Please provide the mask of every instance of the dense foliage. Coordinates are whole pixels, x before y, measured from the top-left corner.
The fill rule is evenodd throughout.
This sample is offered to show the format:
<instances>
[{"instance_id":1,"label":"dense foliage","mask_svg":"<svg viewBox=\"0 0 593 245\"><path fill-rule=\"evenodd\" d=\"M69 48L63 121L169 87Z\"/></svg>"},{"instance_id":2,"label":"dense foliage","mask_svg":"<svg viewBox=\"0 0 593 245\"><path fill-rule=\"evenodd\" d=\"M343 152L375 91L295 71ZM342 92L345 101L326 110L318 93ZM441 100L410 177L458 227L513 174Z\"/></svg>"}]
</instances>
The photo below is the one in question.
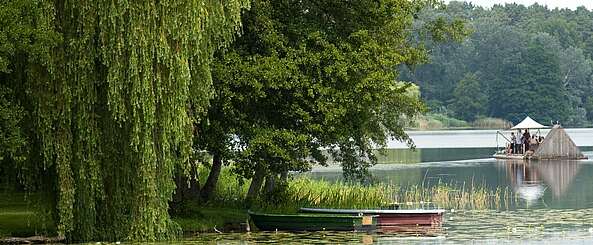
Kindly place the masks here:
<instances>
[{"instance_id":1,"label":"dense foliage","mask_svg":"<svg viewBox=\"0 0 593 245\"><path fill-rule=\"evenodd\" d=\"M169 219L168 206L175 187L172 176L177 168L188 172L194 121L207 109L211 91L210 63L215 50L230 43L240 26L240 10L249 3L241 1L80 1L13 0L0 2L0 122L2 142L1 158L11 164L1 170L3 174L23 176L22 180L30 190L39 189L49 194L58 234L72 240L114 239L152 240L173 238L179 233L178 226ZM31 148L28 152L23 146L28 139Z\"/></svg>"},{"instance_id":2,"label":"dense foliage","mask_svg":"<svg viewBox=\"0 0 593 245\"><path fill-rule=\"evenodd\" d=\"M473 32L463 43L433 43L428 47L431 51L429 64L405 68L402 79L414 80L419 85L423 96L433 111L444 112L462 119L471 120L480 117L494 117L507 119L516 123L528 115L546 124L557 120L568 126L580 126L590 124L593 117L593 43L593 12L581 7L575 10L565 9L549 9L537 4L527 7L516 4L496 5L489 10L466 3L451 2L445 10L427 9L420 16L420 20L431 19L437 17L466 19Z\"/></svg>"},{"instance_id":3,"label":"dense foliage","mask_svg":"<svg viewBox=\"0 0 593 245\"><path fill-rule=\"evenodd\" d=\"M152 241L174 238L180 233L179 226L168 216L173 195L187 185L195 189L196 158L206 151L213 157L212 174L203 188L213 190L222 163L232 161L234 173L252 179L249 193L257 194L263 183L269 188L289 171L308 170L313 163L325 164L330 157L343 164L346 176L352 179L366 177L368 167L377 161L373 148L384 146L388 138L410 142L402 128L424 109L416 85L398 80L397 67L402 64L413 65L426 61L427 53L422 43L428 41L460 40L465 31L462 21L435 18L413 29L413 21L425 6L441 7L431 0L372 0L206 1L81 1L14 0L0 2L0 138L0 173L26 191L40 193L58 233L69 241L118 240ZM245 30L241 38L231 45L243 25ZM415 29L423 41L412 39Z\"/></svg>"},{"instance_id":4,"label":"dense foliage","mask_svg":"<svg viewBox=\"0 0 593 245\"><path fill-rule=\"evenodd\" d=\"M218 56L213 71L215 95L206 120L201 124L204 132L211 135L197 142L198 148L206 149L214 155L226 153L227 160L232 161L236 174L252 179L249 195L258 194L265 177L268 188L272 187L276 177L285 175L288 171L305 171L315 164L325 164L329 157L342 164L346 178L359 179L367 177L367 168L376 162L373 148L384 146L387 139L409 141L403 127L423 110L417 87L410 83L398 80L397 66L401 64L417 64L426 61L426 51L421 44L412 39L414 18L423 7L432 6L432 1L387 0L375 1L342 1L318 0L279 1L257 0L252 2L251 9L242 16L244 32L231 48ZM425 23L421 28L424 38L436 41L461 39L465 30L461 21L436 19Z\"/></svg>"}]
</instances>

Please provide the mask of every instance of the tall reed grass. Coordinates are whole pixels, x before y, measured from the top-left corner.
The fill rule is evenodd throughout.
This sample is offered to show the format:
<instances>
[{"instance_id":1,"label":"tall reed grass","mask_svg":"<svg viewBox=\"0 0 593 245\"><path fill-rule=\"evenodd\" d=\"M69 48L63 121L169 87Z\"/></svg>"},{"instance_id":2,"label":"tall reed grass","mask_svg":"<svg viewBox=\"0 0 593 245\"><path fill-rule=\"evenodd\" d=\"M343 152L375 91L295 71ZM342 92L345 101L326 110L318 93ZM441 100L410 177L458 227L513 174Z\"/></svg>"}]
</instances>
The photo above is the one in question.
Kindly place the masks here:
<instances>
[{"instance_id":1,"label":"tall reed grass","mask_svg":"<svg viewBox=\"0 0 593 245\"><path fill-rule=\"evenodd\" d=\"M478 118L471 123L448 116L448 115L436 113L427 113L427 114L416 117L413 123L409 127L413 129L426 130L442 129L467 128L492 129L503 129L512 127L512 122L499 118L483 117Z\"/></svg>"},{"instance_id":2,"label":"tall reed grass","mask_svg":"<svg viewBox=\"0 0 593 245\"><path fill-rule=\"evenodd\" d=\"M450 209L476 209L480 210L489 209L509 209L518 203L519 199L508 187L498 187L492 190L479 186L472 185L468 186L464 184L460 186L444 183L431 186L414 185L395 188L391 197L394 202L407 207L413 208L434 207Z\"/></svg>"},{"instance_id":3,"label":"tall reed grass","mask_svg":"<svg viewBox=\"0 0 593 245\"><path fill-rule=\"evenodd\" d=\"M503 119L498 118L482 117L484 118L479 118L475 120L475 121L471 123L472 127L476 128L489 129L504 129L509 128L513 126L511 122Z\"/></svg>"},{"instance_id":4,"label":"tall reed grass","mask_svg":"<svg viewBox=\"0 0 593 245\"><path fill-rule=\"evenodd\" d=\"M350 184L339 182L330 182L322 180L314 180L307 177L298 177L289 181L284 202L278 203L270 203L264 202L260 203L259 208L269 211L296 212L299 208L304 207L337 208L374 208L387 205L391 202L390 195L391 195L390 188L386 185L380 184L369 186L365 186L358 184Z\"/></svg>"},{"instance_id":5,"label":"tall reed grass","mask_svg":"<svg viewBox=\"0 0 593 245\"><path fill-rule=\"evenodd\" d=\"M253 202L251 208L264 211L275 212L295 212L302 207L337 208L382 208L396 204L406 208L429 208L462 209L509 209L519 202L518 196L509 188L499 187L493 190L476 184L438 183L430 185L412 185L402 186L386 183L379 183L371 185L363 185L355 183L335 182L324 180L316 180L306 176L295 176L289 179L285 189L281 195L281 199L273 201L262 198ZM233 175L227 168L223 168L211 205L217 205L227 207L240 207L244 205L243 201L248 189L249 181Z\"/></svg>"},{"instance_id":6,"label":"tall reed grass","mask_svg":"<svg viewBox=\"0 0 593 245\"><path fill-rule=\"evenodd\" d=\"M462 120L456 119L443 114L431 113L426 114L418 116L414 121L414 122L410 127L415 129L426 130L434 129L457 128L464 128L469 127L468 123Z\"/></svg>"}]
</instances>

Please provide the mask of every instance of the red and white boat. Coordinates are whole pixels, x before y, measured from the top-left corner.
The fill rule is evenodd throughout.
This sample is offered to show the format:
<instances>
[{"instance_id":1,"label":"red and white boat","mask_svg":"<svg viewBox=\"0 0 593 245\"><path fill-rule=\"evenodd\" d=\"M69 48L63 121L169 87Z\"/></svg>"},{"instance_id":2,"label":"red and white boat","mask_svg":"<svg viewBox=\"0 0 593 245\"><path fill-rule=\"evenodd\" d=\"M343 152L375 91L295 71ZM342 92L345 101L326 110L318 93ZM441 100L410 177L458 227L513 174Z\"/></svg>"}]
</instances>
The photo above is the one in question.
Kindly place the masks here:
<instances>
[{"instance_id":1,"label":"red and white boat","mask_svg":"<svg viewBox=\"0 0 593 245\"><path fill-rule=\"evenodd\" d=\"M343 214L360 215L375 215L377 220L377 228L379 232L433 232L440 231L443 221L444 209L437 209L427 210L423 209L405 210L395 210L391 209L387 210L383 209L335 209L313 208L301 208L299 212L308 213Z\"/></svg>"}]
</instances>

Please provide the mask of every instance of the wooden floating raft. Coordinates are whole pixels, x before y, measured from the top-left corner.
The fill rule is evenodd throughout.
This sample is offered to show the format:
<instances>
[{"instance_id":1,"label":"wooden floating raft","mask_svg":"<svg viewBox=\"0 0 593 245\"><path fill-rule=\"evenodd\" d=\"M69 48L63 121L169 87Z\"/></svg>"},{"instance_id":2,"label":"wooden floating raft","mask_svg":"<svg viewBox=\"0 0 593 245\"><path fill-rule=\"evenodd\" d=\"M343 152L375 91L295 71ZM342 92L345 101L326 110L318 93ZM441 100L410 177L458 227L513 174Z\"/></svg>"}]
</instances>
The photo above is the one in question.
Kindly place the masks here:
<instances>
[{"instance_id":1,"label":"wooden floating raft","mask_svg":"<svg viewBox=\"0 0 593 245\"><path fill-rule=\"evenodd\" d=\"M372 215L354 216L345 214L267 214L248 211L251 219L257 228L264 231L375 231L377 222L376 217Z\"/></svg>"},{"instance_id":2,"label":"wooden floating raft","mask_svg":"<svg viewBox=\"0 0 593 245\"><path fill-rule=\"evenodd\" d=\"M445 210L441 209L427 210L392 210L370 209L331 209L309 208L301 208L299 212L310 213L335 214L348 214L353 216L368 215L376 215L377 223L377 228L379 232L420 232L422 233L434 231L439 231L443 222L443 215Z\"/></svg>"},{"instance_id":3,"label":"wooden floating raft","mask_svg":"<svg viewBox=\"0 0 593 245\"><path fill-rule=\"evenodd\" d=\"M510 154L497 152L492 156L497 159L538 160L576 160L587 159L566 132L560 125L554 125L550 131L534 151L529 151L525 154Z\"/></svg>"}]
</instances>

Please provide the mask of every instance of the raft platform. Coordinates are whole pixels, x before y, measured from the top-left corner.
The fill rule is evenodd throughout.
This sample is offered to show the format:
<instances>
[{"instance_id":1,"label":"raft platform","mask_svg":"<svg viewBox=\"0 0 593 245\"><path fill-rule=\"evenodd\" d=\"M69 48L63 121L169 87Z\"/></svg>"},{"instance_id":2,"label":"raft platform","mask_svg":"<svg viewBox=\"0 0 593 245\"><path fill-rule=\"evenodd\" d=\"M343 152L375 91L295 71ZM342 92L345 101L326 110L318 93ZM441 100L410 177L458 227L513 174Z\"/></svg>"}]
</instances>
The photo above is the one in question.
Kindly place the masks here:
<instances>
[{"instance_id":1,"label":"raft platform","mask_svg":"<svg viewBox=\"0 0 593 245\"><path fill-rule=\"evenodd\" d=\"M541 143L537 145L532 145L535 151L529 151L525 154L510 154L499 151L492 156L497 159L535 160L576 160L589 159L583 155L579 148L568 135L564 129L559 125L554 125Z\"/></svg>"}]
</instances>

